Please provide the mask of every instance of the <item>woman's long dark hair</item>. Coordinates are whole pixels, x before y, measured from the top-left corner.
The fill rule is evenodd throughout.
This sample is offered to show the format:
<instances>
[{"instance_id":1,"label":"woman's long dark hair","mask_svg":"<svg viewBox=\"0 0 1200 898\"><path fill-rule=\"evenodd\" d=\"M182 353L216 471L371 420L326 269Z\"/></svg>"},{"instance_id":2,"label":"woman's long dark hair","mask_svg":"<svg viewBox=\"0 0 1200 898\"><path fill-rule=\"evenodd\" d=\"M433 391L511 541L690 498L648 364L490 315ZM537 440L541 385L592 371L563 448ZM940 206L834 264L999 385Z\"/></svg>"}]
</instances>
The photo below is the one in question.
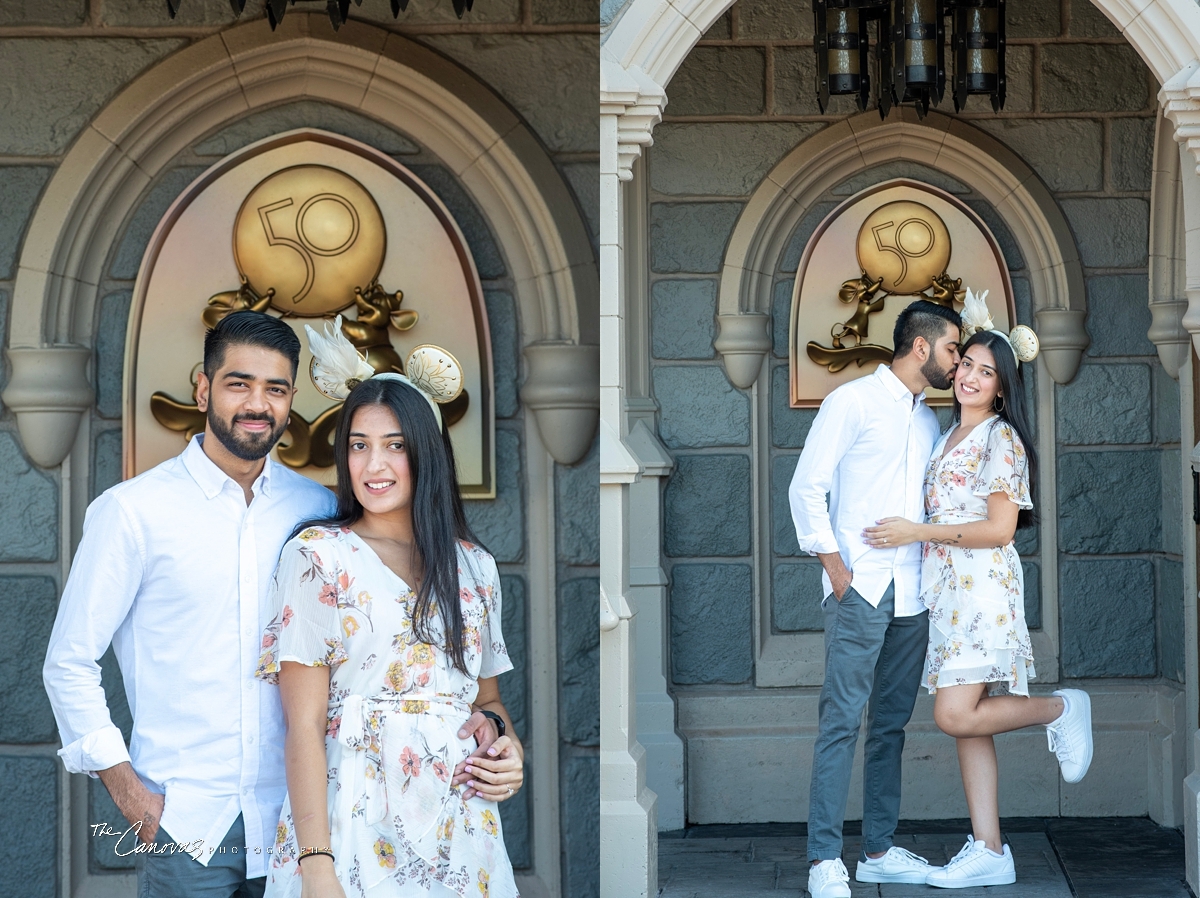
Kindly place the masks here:
<instances>
[{"instance_id":1,"label":"woman's long dark hair","mask_svg":"<svg viewBox=\"0 0 1200 898\"><path fill-rule=\"evenodd\" d=\"M480 544L467 522L457 480L455 460L448 435L443 433L426 399L415 388L396 380L371 378L354 387L342 408L336 431L334 449L337 478L337 511L333 518L301 524L296 533L310 526L348 527L360 520L365 512L353 491L348 462L350 428L357 410L376 404L393 412L402 431L412 482L411 510L414 539L425 575L416 596L412 628L417 639L429 645L436 642L429 625L435 614L443 620L446 650L457 669L466 673L463 628L458 582L457 540Z\"/></svg>"},{"instance_id":2,"label":"woman's long dark hair","mask_svg":"<svg viewBox=\"0 0 1200 898\"><path fill-rule=\"evenodd\" d=\"M1023 445L1028 462L1031 502L1036 483L1037 467L1037 456L1022 377L1012 348L999 333L991 331L978 331L965 342L959 350L963 357L972 346L980 345L991 351L1000 383L1000 393L1003 397L998 415L1013 428ZM1018 515L1018 528L1032 526L1037 520L1032 509L1021 509ZM961 419L961 407L955 395L954 406L954 419L957 424Z\"/></svg>"}]
</instances>

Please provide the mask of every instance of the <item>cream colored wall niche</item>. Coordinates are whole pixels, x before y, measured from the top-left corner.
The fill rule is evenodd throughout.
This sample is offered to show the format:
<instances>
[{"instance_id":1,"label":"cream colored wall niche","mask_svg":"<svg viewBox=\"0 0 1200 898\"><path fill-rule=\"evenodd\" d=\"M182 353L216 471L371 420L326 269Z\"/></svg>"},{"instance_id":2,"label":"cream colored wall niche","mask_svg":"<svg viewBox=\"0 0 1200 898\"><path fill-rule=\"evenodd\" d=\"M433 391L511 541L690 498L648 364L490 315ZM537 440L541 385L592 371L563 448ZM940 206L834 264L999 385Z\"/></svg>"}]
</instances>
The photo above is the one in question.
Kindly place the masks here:
<instances>
[{"instance_id":1,"label":"cream colored wall niche","mask_svg":"<svg viewBox=\"0 0 1200 898\"><path fill-rule=\"evenodd\" d=\"M1011 282L998 242L978 215L955 196L937 188L907 179L897 179L878 184L844 201L820 223L806 246L794 285L789 334L790 360L790 397L792 407L816 407L835 387L871 372L889 358L896 319L909 302L942 296L961 312L963 292L968 287L975 291L988 290L987 302L997 328L1007 332L1016 319ZM950 404L952 391L928 390L930 404Z\"/></svg>"},{"instance_id":2,"label":"cream colored wall niche","mask_svg":"<svg viewBox=\"0 0 1200 898\"><path fill-rule=\"evenodd\" d=\"M181 406L193 404L194 373L202 358L205 329L222 307L248 305L285 318L301 337L302 351L294 411L313 425L312 437L324 437L318 423L336 405L316 391L308 375L311 358L303 328L306 322L319 329L336 314L357 322L354 287L369 293L373 279L377 303L400 290L403 295L386 329L386 341L367 356L395 353L402 361L418 345L432 343L448 349L461 364L469 402L461 418L449 426L465 497L494 498L494 405L490 340L480 280L460 229L436 195L408 169L370 147L339 135L305 129L270 137L229 156L200 176L168 209L150 241L135 286L127 339L124 394L125 409L124 476L131 477L181 452L185 433L165 427L159 419L172 417L175 428L188 420L186 407L164 416L163 393ZM322 188L308 190L280 173L301 166L317 166L359 184L367 197L347 183L330 190L338 199L322 198ZM260 248L282 269L276 294L269 298L260 280L272 265L254 267L245 257L245 235L261 229ZM369 239L373 221L385 230L382 257L348 258ZM309 464L296 469L323 484L333 483L334 468ZM251 276L251 288L236 296L243 272ZM235 222L244 237L235 253ZM288 432L280 446L294 445L295 434ZM155 393L160 414L156 418L150 403ZM331 276L342 265L341 283ZM265 197L263 187L277 187Z\"/></svg>"}]
</instances>

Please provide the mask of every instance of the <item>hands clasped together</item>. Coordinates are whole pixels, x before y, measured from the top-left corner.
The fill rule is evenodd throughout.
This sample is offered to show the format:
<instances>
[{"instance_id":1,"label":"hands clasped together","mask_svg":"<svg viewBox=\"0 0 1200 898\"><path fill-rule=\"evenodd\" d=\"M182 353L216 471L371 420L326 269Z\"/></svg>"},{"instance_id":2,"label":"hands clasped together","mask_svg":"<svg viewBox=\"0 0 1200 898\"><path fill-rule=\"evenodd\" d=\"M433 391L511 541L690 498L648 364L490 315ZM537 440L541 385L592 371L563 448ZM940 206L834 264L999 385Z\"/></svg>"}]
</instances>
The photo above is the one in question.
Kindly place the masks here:
<instances>
[{"instance_id":1,"label":"hands clasped together","mask_svg":"<svg viewBox=\"0 0 1200 898\"><path fill-rule=\"evenodd\" d=\"M460 739L474 734L478 745L475 751L455 767L452 783L456 786L467 786L462 799L467 800L477 795L487 800L501 802L513 797L523 784L523 750L519 743L506 735L498 738L496 725L480 711L475 711L459 732Z\"/></svg>"}]
</instances>

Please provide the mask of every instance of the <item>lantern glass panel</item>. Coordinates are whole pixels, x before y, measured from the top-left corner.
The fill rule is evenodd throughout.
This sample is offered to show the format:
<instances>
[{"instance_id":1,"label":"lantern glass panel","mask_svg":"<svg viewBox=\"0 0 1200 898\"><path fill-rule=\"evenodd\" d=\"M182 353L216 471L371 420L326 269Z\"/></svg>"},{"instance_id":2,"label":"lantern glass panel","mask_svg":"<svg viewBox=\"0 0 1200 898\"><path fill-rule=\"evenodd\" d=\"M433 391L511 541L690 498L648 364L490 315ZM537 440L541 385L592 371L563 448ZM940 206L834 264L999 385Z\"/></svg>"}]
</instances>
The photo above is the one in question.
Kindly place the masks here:
<instances>
[{"instance_id":1,"label":"lantern glass panel","mask_svg":"<svg viewBox=\"0 0 1200 898\"><path fill-rule=\"evenodd\" d=\"M859 91L861 74L860 57L859 10L846 8L829 8L826 13L828 82L830 94L852 94Z\"/></svg>"}]
</instances>

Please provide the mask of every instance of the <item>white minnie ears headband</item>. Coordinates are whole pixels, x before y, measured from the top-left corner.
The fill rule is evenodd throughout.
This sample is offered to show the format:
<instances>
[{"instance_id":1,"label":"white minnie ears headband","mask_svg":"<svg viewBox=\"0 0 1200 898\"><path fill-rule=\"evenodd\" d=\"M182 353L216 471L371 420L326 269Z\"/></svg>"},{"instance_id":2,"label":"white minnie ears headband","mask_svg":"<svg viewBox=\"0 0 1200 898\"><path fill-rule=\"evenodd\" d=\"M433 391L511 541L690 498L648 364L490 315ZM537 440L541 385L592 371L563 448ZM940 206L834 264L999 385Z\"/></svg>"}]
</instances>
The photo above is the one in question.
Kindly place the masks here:
<instances>
[{"instance_id":1,"label":"white minnie ears headband","mask_svg":"<svg viewBox=\"0 0 1200 898\"><path fill-rule=\"evenodd\" d=\"M962 331L968 338L981 331L990 331L999 335L1011 348L1018 363L1033 361L1037 356L1040 348L1038 338L1032 329L1024 325L1017 325L1007 335L995 327L994 323L985 301L988 294L986 290L979 294L974 294L969 287L966 292L964 308L960 316Z\"/></svg>"},{"instance_id":2,"label":"white minnie ears headband","mask_svg":"<svg viewBox=\"0 0 1200 898\"><path fill-rule=\"evenodd\" d=\"M342 319L340 315L331 323L326 321L324 334L319 333L306 323L305 328L313 357L310 366L310 376L315 387L328 398L343 402L357 385L368 379L395 380L412 386L428 401L440 428L445 429L439 405L456 399L463 392L463 376L461 364L446 350L432 344L422 344L413 349L405 363L407 375L391 372L377 373L341 331Z\"/></svg>"}]
</instances>

